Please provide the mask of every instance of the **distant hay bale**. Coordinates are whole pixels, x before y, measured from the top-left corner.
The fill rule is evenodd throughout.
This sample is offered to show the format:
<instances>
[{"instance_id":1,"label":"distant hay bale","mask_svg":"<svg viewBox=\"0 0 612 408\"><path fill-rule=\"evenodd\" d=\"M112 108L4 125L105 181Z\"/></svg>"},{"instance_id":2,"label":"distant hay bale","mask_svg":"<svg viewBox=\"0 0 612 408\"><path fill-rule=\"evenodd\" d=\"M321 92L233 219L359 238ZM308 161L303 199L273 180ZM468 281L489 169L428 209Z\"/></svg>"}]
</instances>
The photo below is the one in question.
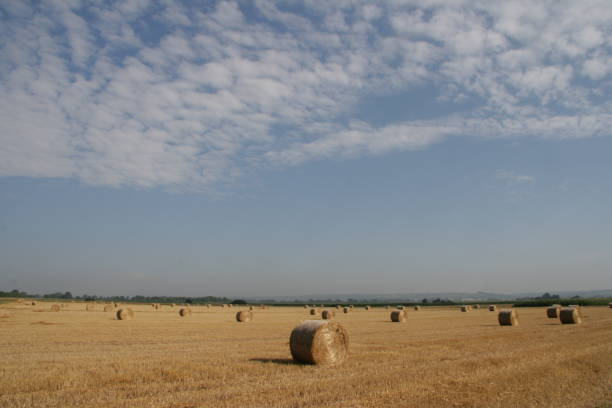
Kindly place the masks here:
<instances>
[{"instance_id":1,"label":"distant hay bale","mask_svg":"<svg viewBox=\"0 0 612 408\"><path fill-rule=\"evenodd\" d=\"M206 304L206 308L211 308L211 304Z\"/></svg>"},{"instance_id":2,"label":"distant hay bale","mask_svg":"<svg viewBox=\"0 0 612 408\"><path fill-rule=\"evenodd\" d=\"M489 305L488 308L489 311L495 311L497 310L497 306L495 305Z\"/></svg>"},{"instance_id":3,"label":"distant hay bale","mask_svg":"<svg viewBox=\"0 0 612 408\"><path fill-rule=\"evenodd\" d=\"M397 322L401 323L405 322L406 316L403 310L395 310L391 312L390 317L392 322Z\"/></svg>"},{"instance_id":4,"label":"distant hay bale","mask_svg":"<svg viewBox=\"0 0 612 408\"><path fill-rule=\"evenodd\" d=\"M336 310L340 310L343 308L339 305L336 305Z\"/></svg>"},{"instance_id":5,"label":"distant hay bale","mask_svg":"<svg viewBox=\"0 0 612 408\"><path fill-rule=\"evenodd\" d=\"M468 306L461 306L460 310L462 311L460 312L468 312L469 310Z\"/></svg>"},{"instance_id":6,"label":"distant hay bale","mask_svg":"<svg viewBox=\"0 0 612 408\"><path fill-rule=\"evenodd\" d=\"M470 310L471 311L473 309L471 305L467 305L469 311Z\"/></svg>"},{"instance_id":7,"label":"distant hay bale","mask_svg":"<svg viewBox=\"0 0 612 408\"><path fill-rule=\"evenodd\" d=\"M578 309L574 307L569 307L560 309L559 317L562 324L578 324L582 323L581 317Z\"/></svg>"},{"instance_id":8,"label":"distant hay bale","mask_svg":"<svg viewBox=\"0 0 612 408\"><path fill-rule=\"evenodd\" d=\"M250 322L253 318L253 312L251 311L240 311L236 313L236 321L239 322Z\"/></svg>"},{"instance_id":9,"label":"distant hay bale","mask_svg":"<svg viewBox=\"0 0 612 408\"><path fill-rule=\"evenodd\" d=\"M118 309L119 305L118 303L114 303L113 305L116 309L117 307Z\"/></svg>"},{"instance_id":10,"label":"distant hay bale","mask_svg":"<svg viewBox=\"0 0 612 408\"><path fill-rule=\"evenodd\" d=\"M103 310L105 312L112 312L114 310L114 306L112 305L106 305Z\"/></svg>"},{"instance_id":11,"label":"distant hay bale","mask_svg":"<svg viewBox=\"0 0 612 408\"><path fill-rule=\"evenodd\" d=\"M348 307L344 307L343 309L343 313L348 314L351 309Z\"/></svg>"},{"instance_id":12,"label":"distant hay bale","mask_svg":"<svg viewBox=\"0 0 612 408\"><path fill-rule=\"evenodd\" d=\"M371 310L371 308L368 304L366 307L365 305L365 310L367 311Z\"/></svg>"},{"instance_id":13,"label":"distant hay bale","mask_svg":"<svg viewBox=\"0 0 612 408\"><path fill-rule=\"evenodd\" d=\"M95 309L95 304L93 303L87 303L85 309L86 311L90 311Z\"/></svg>"},{"instance_id":14,"label":"distant hay bale","mask_svg":"<svg viewBox=\"0 0 612 408\"><path fill-rule=\"evenodd\" d=\"M17 303L23 303L23 299L19 298L21 299L17 299Z\"/></svg>"},{"instance_id":15,"label":"distant hay bale","mask_svg":"<svg viewBox=\"0 0 612 408\"><path fill-rule=\"evenodd\" d=\"M406 308L404 306L400 305L398 305L397 308L399 310L403 310Z\"/></svg>"},{"instance_id":16,"label":"distant hay bale","mask_svg":"<svg viewBox=\"0 0 612 408\"><path fill-rule=\"evenodd\" d=\"M386 309L390 309L390 305L386 305L385 308Z\"/></svg>"},{"instance_id":17,"label":"distant hay bale","mask_svg":"<svg viewBox=\"0 0 612 408\"><path fill-rule=\"evenodd\" d=\"M306 309L310 308L309 307L309 305L305 304L304 307Z\"/></svg>"},{"instance_id":18,"label":"distant hay bale","mask_svg":"<svg viewBox=\"0 0 612 408\"><path fill-rule=\"evenodd\" d=\"M514 326L518 325L518 317L515 310L511 309L506 309L508 310L503 310L499 311L498 316L498 320L500 325L505 326Z\"/></svg>"},{"instance_id":19,"label":"distant hay bale","mask_svg":"<svg viewBox=\"0 0 612 408\"><path fill-rule=\"evenodd\" d=\"M612 308L612 303L610 303L608 304L609 308Z\"/></svg>"},{"instance_id":20,"label":"distant hay bale","mask_svg":"<svg viewBox=\"0 0 612 408\"><path fill-rule=\"evenodd\" d=\"M249 310L252 311L254 310L254 307L253 306L249 306Z\"/></svg>"},{"instance_id":21,"label":"distant hay bale","mask_svg":"<svg viewBox=\"0 0 612 408\"><path fill-rule=\"evenodd\" d=\"M156 308L156 304L154 303L152 303L151 306L152 308Z\"/></svg>"},{"instance_id":22,"label":"distant hay bale","mask_svg":"<svg viewBox=\"0 0 612 408\"><path fill-rule=\"evenodd\" d=\"M51 306L50 311L53 312L59 312L61 309L59 304L55 304Z\"/></svg>"},{"instance_id":23,"label":"distant hay bale","mask_svg":"<svg viewBox=\"0 0 612 408\"><path fill-rule=\"evenodd\" d=\"M558 318L561 308L560 306L553 306L555 305L552 306L547 308L546 310L546 314L548 318Z\"/></svg>"},{"instance_id":24,"label":"distant hay bale","mask_svg":"<svg viewBox=\"0 0 612 408\"><path fill-rule=\"evenodd\" d=\"M170 307L174 308L176 305L177 304L174 303L170 304Z\"/></svg>"},{"instance_id":25,"label":"distant hay bale","mask_svg":"<svg viewBox=\"0 0 612 408\"><path fill-rule=\"evenodd\" d=\"M133 318L134 314L132 310L128 308L125 308L117 310L116 315L117 320L129 320Z\"/></svg>"},{"instance_id":26,"label":"distant hay bale","mask_svg":"<svg viewBox=\"0 0 612 408\"><path fill-rule=\"evenodd\" d=\"M317 315L319 313L318 309L314 308L311 308L309 312L311 316L312 315Z\"/></svg>"},{"instance_id":27,"label":"distant hay bale","mask_svg":"<svg viewBox=\"0 0 612 408\"><path fill-rule=\"evenodd\" d=\"M349 308L352 310L354 307L354 305L349 305Z\"/></svg>"},{"instance_id":28,"label":"distant hay bale","mask_svg":"<svg viewBox=\"0 0 612 408\"><path fill-rule=\"evenodd\" d=\"M348 333L343 326L336 322L320 320L303 321L299 326L295 327L291 333L290 338L290 350L293 358L296 362L309 364L328 365L337 365L342 363L348 358L349 352L349 337Z\"/></svg>"},{"instance_id":29,"label":"distant hay bale","mask_svg":"<svg viewBox=\"0 0 612 408\"><path fill-rule=\"evenodd\" d=\"M323 320L328 320L333 318L334 316L334 315L333 311L329 310L323 310L321 315Z\"/></svg>"},{"instance_id":30,"label":"distant hay bale","mask_svg":"<svg viewBox=\"0 0 612 408\"><path fill-rule=\"evenodd\" d=\"M476 309L480 309L480 305L478 304L477 304L473 306L475 310Z\"/></svg>"},{"instance_id":31,"label":"distant hay bale","mask_svg":"<svg viewBox=\"0 0 612 408\"><path fill-rule=\"evenodd\" d=\"M179 316L184 317L189 316L193 313L192 312L190 308L181 308L179 311Z\"/></svg>"},{"instance_id":32,"label":"distant hay bale","mask_svg":"<svg viewBox=\"0 0 612 408\"><path fill-rule=\"evenodd\" d=\"M414 305L414 310L417 311L419 311L421 309L420 306L416 305L415 307Z\"/></svg>"},{"instance_id":33,"label":"distant hay bale","mask_svg":"<svg viewBox=\"0 0 612 408\"><path fill-rule=\"evenodd\" d=\"M37 302L36 301L32 301L31 304L33 306L37 305Z\"/></svg>"}]
</instances>

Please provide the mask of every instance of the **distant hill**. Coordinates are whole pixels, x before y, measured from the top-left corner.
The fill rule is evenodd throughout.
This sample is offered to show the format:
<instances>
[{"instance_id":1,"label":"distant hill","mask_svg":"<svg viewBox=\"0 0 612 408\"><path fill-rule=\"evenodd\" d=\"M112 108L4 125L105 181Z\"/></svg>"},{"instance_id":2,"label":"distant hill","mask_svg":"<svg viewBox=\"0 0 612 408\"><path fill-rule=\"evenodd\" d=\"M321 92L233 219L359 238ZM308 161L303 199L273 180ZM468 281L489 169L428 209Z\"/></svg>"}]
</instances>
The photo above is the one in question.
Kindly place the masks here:
<instances>
[{"instance_id":1,"label":"distant hill","mask_svg":"<svg viewBox=\"0 0 612 408\"><path fill-rule=\"evenodd\" d=\"M401 302L416 302L426 298L430 300L438 298L456 301L474 301L497 300L512 300L537 297L542 295L544 292L528 292L505 294L500 293L484 292L417 292L413 293L381 294L315 294L296 296L281 296L249 297L245 299L256 301L259 300L272 300L280 302L287 301L302 301L306 302L312 300L349 301L347 300L362 301ZM612 289L606 289L602 290L572 291L549 291L550 294L557 294L563 298L570 298L576 296L580 296L581 298L612 297Z\"/></svg>"}]
</instances>

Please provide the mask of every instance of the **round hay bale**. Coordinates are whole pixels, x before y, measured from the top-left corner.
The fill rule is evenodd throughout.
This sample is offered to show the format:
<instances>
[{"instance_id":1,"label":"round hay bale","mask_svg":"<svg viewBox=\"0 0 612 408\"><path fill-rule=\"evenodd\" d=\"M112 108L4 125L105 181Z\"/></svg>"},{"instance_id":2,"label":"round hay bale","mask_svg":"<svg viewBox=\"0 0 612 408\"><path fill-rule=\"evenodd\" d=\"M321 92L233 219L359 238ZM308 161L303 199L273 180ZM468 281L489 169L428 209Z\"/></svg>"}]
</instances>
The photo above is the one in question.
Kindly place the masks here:
<instances>
[{"instance_id":1,"label":"round hay bale","mask_svg":"<svg viewBox=\"0 0 612 408\"><path fill-rule=\"evenodd\" d=\"M95 304L91 303L87 303L85 309L86 311L90 311L95 309Z\"/></svg>"},{"instance_id":2,"label":"round hay bale","mask_svg":"<svg viewBox=\"0 0 612 408\"><path fill-rule=\"evenodd\" d=\"M334 313L332 311L328 310L323 310L321 315L323 320L328 320L333 318L334 317Z\"/></svg>"},{"instance_id":3,"label":"round hay bale","mask_svg":"<svg viewBox=\"0 0 612 408\"><path fill-rule=\"evenodd\" d=\"M336 310L340 310L343 308L339 305L336 305Z\"/></svg>"},{"instance_id":4,"label":"round hay bale","mask_svg":"<svg viewBox=\"0 0 612 408\"><path fill-rule=\"evenodd\" d=\"M477 304L473 306L475 310L476 309L480 309L480 305L478 304Z\"/></svg>"},{"instance_id":5,"label":"round hay bale","mask_svg":"<svg viewBox=\"0 0 612 408\"><path fill-rule=\"evenodd\" d=\"M497 310L497 306L495 305L489 305L488 308L489 311L495 311Z\"/></svg>"},{"instance_id":6,"label":"round hay bale","mask_svg":"<svg viewBox=\"0 0 612 408\"><path fill-rule=\"evenodd\" d=\"M578 324L582 323L580 314L577 308L570 307L560 309L559 317L562 324Z\"/></svg>"},{"instance_id":7,"label":"round hay bale","mask_svg":"<svg viewBox=\"0 0 612 408\"><path fill-rule=\"evenodd\" d=\"M18 300L17 298L17 303L23 303L23 299L19 298Z\"/></svg>"},{"instance_id":8,"label":"round hay bale","mask_svg":"<svg viewBox=\"0 0 612 408\"><path fill-rule=\"evenodd\" d=\"M348 358L349 352L349 334L340 323L321 320L311 320L302 322L299 326L295 327L291 333L290 338L290 349L293 359L297 362L309 364L330 365L337 365L342 363Z\"/></svg>"},{"instance_id":9,"label":"round hay bale","mask_svg":"<svg viewBox=\"0 0 612 408\"><path fill-rule=\"evenodd\" d=\"M114 310L114 306L112 305L106 305L103 310L105 312L112 312Z\"/></svg>"},{"instance_id":10,"label":"round hay bale","mask_svg":"<svg viewBox=\"0 0 612 408\"><path fill-rule=\"evenodd\" d=\"M119 306L119 304L117 303L115 303L113 304L114 308L118 308Z\"/></svg>"},{"instance_id":11,"label":"round hay bale","mask_svg":"<svg viewBox=\"0 0 612 408\"><path fill-rule=\"evenodd\" d=\"M401 323L405 322L406 318L404 311L400 310L395 310L391 312L390 317L391 321L393 322L397 322Z\"/></svg>"},{"instance_id":12,"label":"round hay bale","mask_svg":"<svg viewBox=\"0 0 612 408\"><path fill-rule=\"evenodd\" d=\"M343 309L343 313L347 314L348 312L349 314L350 308L348 307L344 307Z\"/></svg>"},{"instance_id":13,"label":"round hay bale","mask_svg":"<svg viewBox=\"0 0 612 408\"><path fill-rule=\"evenodd\" d=\"M116 315L117 320L129 320L133 318L134 314L132 310L124 308L122 309L117 310Z\"/></svg>"},{"instance_id":14,"label":"round hay bale","mask_svg":"<svg viewBox=\"0 0 612 408\"><path fill-rule=\"evenodd\" d=\"M253 318L253 312L251 311L240 311L236 313L236 321L239 322L250 322Z\"/></svg>"},{"instance_id":15,"label":"round hay bale","mask_svg":"<svg viewBox=\"0 0 612 408\"><path fill-rule=\"evenodd\" d=\"M365 310L367 311L371 310L371 308L368 304L366 307L365 305Z\"/></svg>"},{"instance_id":16,"label":"round hay bale","mask_svg":"<svg viewBox=\"0 0 612 408\"><path fill-rule=\"evenodd\" d=\"M192 312L190 308L181 308L179 311L179 316L184 317L189 316L193 313Z\"/></svg>"},{"instance_id":17,"label":"round hay bale","mask_svg":"<svg viewBox=\"0 0 612 408\"><path fill-rule=\"evenodd\" d=\"M50 311L53 312L59 312L61 309L59 304L55 304L51 306Z\"/></svg>"},{"instance_id":18,"label":"round hay bale","mask_svg":"<svg viewBox=\"0 0 612 408\"><path fill-rule=\"evenodd\" d=\"M461 306L460 310L462 311L460 312L468 312L469 310L468 306Z\"/></svg>"},{"instance_id":19,"label":"round hay bale","mask_svg":"<svg viewBox=\"0 0 612 408\"><path fill-rule=\"evenodd\" d=\"M254 310L254 307L253 306L249 306L249 310L252 311Z\"/></svg>"},{"instance_id":20,"label":"round hay bale","mask_svg":"<svg viewBox=\"0 0 612 408\"><path fill-rule=\"evenodd\" d=\"M309 315L317 315L319 311L317 311L319 310L315 308L311 308L309 313L311 314Z\"/></svg>"},{"instance_id":21,"label":"round hay bale","mask_svg":"<svg viewBox=\"0 0 612 408\"><path fill-rule=\"evenodd\" d=\"M37 305L37 302L36 301L32 301L31 304L33 306Z\"/></svg>"},{"instance_id":22,"label":"round hay bale","mask_svg":"<svg viewBox=\"0 0 612 408\"><path fill-rule=\"evenodd\" d=\"M352 310L354 307L354 305L349 305L349 308Z\"/></svg>"},{"instance_id":23,"label":"round hay bale","mask_svg":"<svg viewBox=\"0 0 612 408\"><path fill-rule=\"evenodd\" d=\"M548 318L558 318L561 308L560 306L551 306L546 309L546 314Z\"/></svg>"},{"instance_id":24,"label":"round hay bale","mask_svg":"<svg viewBox=\"0 0 612 408\"><path fill-rule=\"evenodd\" d=\"M514 326L518 325L518 317L516 311L512 309L508 309L506 310L500 310L498 314L498 320L500 325L503 326Z\"/></svg>"},{"instance_id":25,"label":"round hay bale","mask_svg":"<svg viewBox=\"0 0 612 408\"><path fill-rule=\"evenodd\" d=\"M404 306L398 305L397 308L399 310L403 310L406 308Z\"/></svg>"},{"instance_id":26,"label":"round hay bale","mask_svg":"<svg viewBox=\"0 0 612 408\"><path fill-rule=\"evenodd\" d=\"M609 308L612 308L612 303L609 303L608 307L609 305Z\"/></svg>"},{"instance_id":27,"label":"round hay bale","mask_svg":"<svg viewBox=\"0 0 612 408\"><path fill-rule=\"evenodd\" d=\"M309 305L305 304L304 307L306 309L310 308L309 307Z\"/></svg>"},{"instance_id":28,"label":"round hay bale","mask_svg":"<svg viewBox=\"0 0 612 408\"><path fill-rule=\"evenodd\" d=\"M417 311L418 311L422 308L421 307L417 305L418 306L414 306L414 310Z\"/></svg>"}]
</instances>

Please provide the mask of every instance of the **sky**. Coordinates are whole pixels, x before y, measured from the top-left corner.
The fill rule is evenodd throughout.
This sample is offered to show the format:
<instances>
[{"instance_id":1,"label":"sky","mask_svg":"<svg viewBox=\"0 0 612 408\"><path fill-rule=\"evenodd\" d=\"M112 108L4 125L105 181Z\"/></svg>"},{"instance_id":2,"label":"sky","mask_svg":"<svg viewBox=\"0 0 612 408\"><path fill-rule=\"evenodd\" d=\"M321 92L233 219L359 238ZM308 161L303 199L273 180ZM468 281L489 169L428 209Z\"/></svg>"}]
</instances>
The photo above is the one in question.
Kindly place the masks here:
<instances>
[{"instance_id":1,"label":"sky","mask_svg":"<svg viewBox=\"0 0 612 408\"><path fill-rule=\"evenodd\" d=\"M59 291L105 295L249 296L466 291L502 292L612 289L612 7L609 0L560 1L396 0L139 1L0 1L0 289L45 293Z\"/></svg>"}]
</instances>

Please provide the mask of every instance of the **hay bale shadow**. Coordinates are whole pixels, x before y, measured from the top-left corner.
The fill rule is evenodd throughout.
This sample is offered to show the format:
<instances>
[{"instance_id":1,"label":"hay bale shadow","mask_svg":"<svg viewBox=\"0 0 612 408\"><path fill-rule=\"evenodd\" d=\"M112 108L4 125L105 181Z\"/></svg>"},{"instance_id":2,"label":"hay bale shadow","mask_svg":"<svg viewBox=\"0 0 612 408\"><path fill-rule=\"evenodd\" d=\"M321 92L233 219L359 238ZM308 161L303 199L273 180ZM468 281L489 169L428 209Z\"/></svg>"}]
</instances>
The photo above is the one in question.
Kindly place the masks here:
<instances>
[{"instance_id":1,"label":"hay bale shadow","mask_svg":"<svg viewBox=\"0 0 612 408\"><path fill-rule=\"evenodd\" d=\"M270 363L280 365L300 365L300 364L289 358L252 358L248 360L251 361L263 363Z\"/></svg>"}]
</instances>

